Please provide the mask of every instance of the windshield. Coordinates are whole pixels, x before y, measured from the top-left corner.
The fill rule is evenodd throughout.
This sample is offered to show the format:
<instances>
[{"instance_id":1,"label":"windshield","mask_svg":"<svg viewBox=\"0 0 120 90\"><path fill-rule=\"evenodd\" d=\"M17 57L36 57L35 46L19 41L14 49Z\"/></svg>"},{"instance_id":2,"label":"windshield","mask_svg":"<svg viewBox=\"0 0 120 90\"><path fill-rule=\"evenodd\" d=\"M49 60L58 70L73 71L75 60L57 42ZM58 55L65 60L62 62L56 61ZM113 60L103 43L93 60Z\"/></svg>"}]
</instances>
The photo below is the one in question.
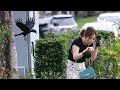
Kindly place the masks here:
<instances>
[{"instance_id":1,"label":"windshield","mask_svg":"<svg viewBox=\"0 0 120 90\"><path fill-rule=\"evenodd\" d=\"M73 17L56 17L58 18L53 18L51 22L52 24L55 23L59 26L72 25L76 24L75 23L75 21Z\"/></svg>"}]
</instances>

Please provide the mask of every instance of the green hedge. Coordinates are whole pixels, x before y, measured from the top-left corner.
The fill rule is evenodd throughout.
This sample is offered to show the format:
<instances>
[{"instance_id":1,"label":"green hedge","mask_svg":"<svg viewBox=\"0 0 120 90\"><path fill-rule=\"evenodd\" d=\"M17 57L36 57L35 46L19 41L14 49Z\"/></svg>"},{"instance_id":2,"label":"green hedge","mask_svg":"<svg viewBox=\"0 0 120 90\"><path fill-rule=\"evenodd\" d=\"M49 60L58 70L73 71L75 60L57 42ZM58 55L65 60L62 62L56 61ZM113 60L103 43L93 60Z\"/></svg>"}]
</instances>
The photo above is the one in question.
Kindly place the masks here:
<instances>
[{"instance_id":1,"label":"green hedge","mask_svg":"<svg viewBox=\"0 0 120 90\"><path fill-rule=\"evenodd\" d=\"M96 61L94 63L94 67L97 74L96 79L119 79L120 77L120 71L119 73L120 69L120 54L119 56L120 52L120 40L119 38L117 39L113 42L109 44L105 43L107 44L106 47L102 47L99 51Z\"/></svg>"},{"instance_id":2,"label":"green hedge","mask_svg":"<svg viewBox=\"0 0 120 90\"><path fill-rule=\"evenodd\" d=\"M102 40L103 38L102 42L103 40L101 47L99 47L97 58L94 62L93 66L94 66L95 71L97 75L95 78L96 79L116 79L120 78L120 71L119 73L120 69L120 55L119 57L120 49L120 39L118 38L115 39L114 34L113 32L112 32L101 31L97 33L99 34L103 37Z\"/></svg>"},{"instance_id":3,"label":"green hedge","mask_svg":"<svg viewBox=\"0 0 120 90\"><path fill-rule=\"evenodd\" d=\"M70 45L69 45L75 37L77 33L75 32L68 32L61 35L57 36L51 34L45 37L47 38L44 39L40 38L40 39L36 41L35 56L35 66L34 70L36 75L36 78L45 79L65 79L66 77L66 66L68 54L68 50Z\"/></svg>"},{"instance_id":4,"label":"green hedge","mask_svg":"<svg viewBox=\"0 0 120 90\"><path fill-rule=\"evenodd\" d=\"M115 38L114 32L101 30L97 30L96 33L97 31L97 35L99 35L104 39L109 39L109 41L112 37L112 39Z\"/></svg>"},{"instance_id":5,"label":"green hedge","mask_svg":"<svg viewBox=\"0 0 120 90\"><path fill-rule=\"evenodd\" d=\"M62 76L63 72L63 69L61 68L65 68L65 64L64 66L62 59L63 60L65 56L64 56L65 54L63 50L64 50L64 46L62 45L62 41L63 43L65 42L60 40L56 38L52 39L54 38L50 39L41 39L37 41L36 42L36 47L35 54L36 52L35 63L35 69L36 77L39 78L47 78L51 79L52 78L56 78Z\"/></svg>"}]
</instances>

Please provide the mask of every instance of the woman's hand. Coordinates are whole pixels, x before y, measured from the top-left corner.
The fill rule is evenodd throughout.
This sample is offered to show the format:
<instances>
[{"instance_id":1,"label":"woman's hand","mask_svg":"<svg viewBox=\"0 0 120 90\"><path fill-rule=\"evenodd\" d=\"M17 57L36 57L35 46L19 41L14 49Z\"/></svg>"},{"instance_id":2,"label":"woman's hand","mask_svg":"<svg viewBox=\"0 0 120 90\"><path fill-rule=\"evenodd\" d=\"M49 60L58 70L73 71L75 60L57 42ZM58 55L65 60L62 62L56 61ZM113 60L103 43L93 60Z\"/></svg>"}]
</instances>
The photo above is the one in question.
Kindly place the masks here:
<instances>
[{"instance_id":1,"label":"woman's hand","mask_svg":"<svg viewBox=\"0 0 120 90\"><path fill-rule=\"evenodd\" d=\"M92 53L94 50L94 48L92 47L87 47L84 51L83 49L83 53L87 52L88 51Z\"/></svg>"},{"instance_id":2,"label":"woman's hand","mask_svg":"<svg viewBox=\"0 0 120 90\"><path fill-rule=\"evenodd\" d=\"M92 53L94 52L94 48L92 47L88 47L88 51Z\"/></svg>"},{"instance_id":3,"label":"woman's hand","mask_svg":"<svg viewBox=\"0 0 120 90\"><path fill-rule=\"evenodd\" d=\"M88 47L88 49L91 53L91 56L92 60L95 60L97 55L97 48L94 49L93 47Z\"/></svg>"}]
</instances>

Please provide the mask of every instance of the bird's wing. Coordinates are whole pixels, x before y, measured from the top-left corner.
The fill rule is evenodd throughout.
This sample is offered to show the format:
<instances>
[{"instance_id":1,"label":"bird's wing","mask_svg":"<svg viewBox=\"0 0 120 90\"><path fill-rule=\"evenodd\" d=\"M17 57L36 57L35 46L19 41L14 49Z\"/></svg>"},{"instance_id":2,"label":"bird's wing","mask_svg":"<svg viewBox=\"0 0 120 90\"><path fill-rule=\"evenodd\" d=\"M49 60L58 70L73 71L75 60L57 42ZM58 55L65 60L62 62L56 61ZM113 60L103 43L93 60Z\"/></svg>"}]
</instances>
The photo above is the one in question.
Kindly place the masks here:
<instances>
[{"instance_id":1,"label":"bird's wing","mask_svg":"<svg viewBox=\"0 0 120 90\"><path fill-rule=\"evenodd\" d=\"M34 27L35 23L35 18L28 18L25 23L26 26L30 29L32 29Z\"/></svg>"},{"instance_id":2,"label":"bird's wing","mask_svg":"<svg viewBox=\"0 0 120 90\"><path fill-rule=\"evenodd\" d=\"M18 27L23 31L28 31L29 29L24 23L23 25L22 19L18 18L20 19L16 19L15 21L17 26Z\"/></svg>"}]
</instances>

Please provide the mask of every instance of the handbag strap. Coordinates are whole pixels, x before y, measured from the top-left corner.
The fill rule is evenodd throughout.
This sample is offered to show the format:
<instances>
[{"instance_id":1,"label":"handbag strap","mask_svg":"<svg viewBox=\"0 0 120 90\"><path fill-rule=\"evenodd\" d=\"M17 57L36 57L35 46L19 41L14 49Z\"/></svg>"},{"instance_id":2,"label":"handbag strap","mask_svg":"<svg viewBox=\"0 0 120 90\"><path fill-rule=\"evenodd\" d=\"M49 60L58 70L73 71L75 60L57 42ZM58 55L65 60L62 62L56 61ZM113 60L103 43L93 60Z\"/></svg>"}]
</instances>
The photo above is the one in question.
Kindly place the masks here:
<instances>
[{"instance_id":1,"label":"handbag strap","mask_svg":"<svg viewBox=\"0 0 120 90\"><path fill-rule=\"evenodd\" d=\"M88 63L88 67L91 67L93 63L93 62L92 58L86 58L86 62Z\"/></svg>"},{"instance_id":2,"label":"handbag strap","mask_svg":"<svg viewBox=\"0 0 120 90\"><path fill-rule=\"evenodd\" d=\"M86 60L84 61L88 62L88 67L91 67L92 58L86 58ZM86 46L89 47L89 46L90 45Z\"/></svg>"}]
</instances>

